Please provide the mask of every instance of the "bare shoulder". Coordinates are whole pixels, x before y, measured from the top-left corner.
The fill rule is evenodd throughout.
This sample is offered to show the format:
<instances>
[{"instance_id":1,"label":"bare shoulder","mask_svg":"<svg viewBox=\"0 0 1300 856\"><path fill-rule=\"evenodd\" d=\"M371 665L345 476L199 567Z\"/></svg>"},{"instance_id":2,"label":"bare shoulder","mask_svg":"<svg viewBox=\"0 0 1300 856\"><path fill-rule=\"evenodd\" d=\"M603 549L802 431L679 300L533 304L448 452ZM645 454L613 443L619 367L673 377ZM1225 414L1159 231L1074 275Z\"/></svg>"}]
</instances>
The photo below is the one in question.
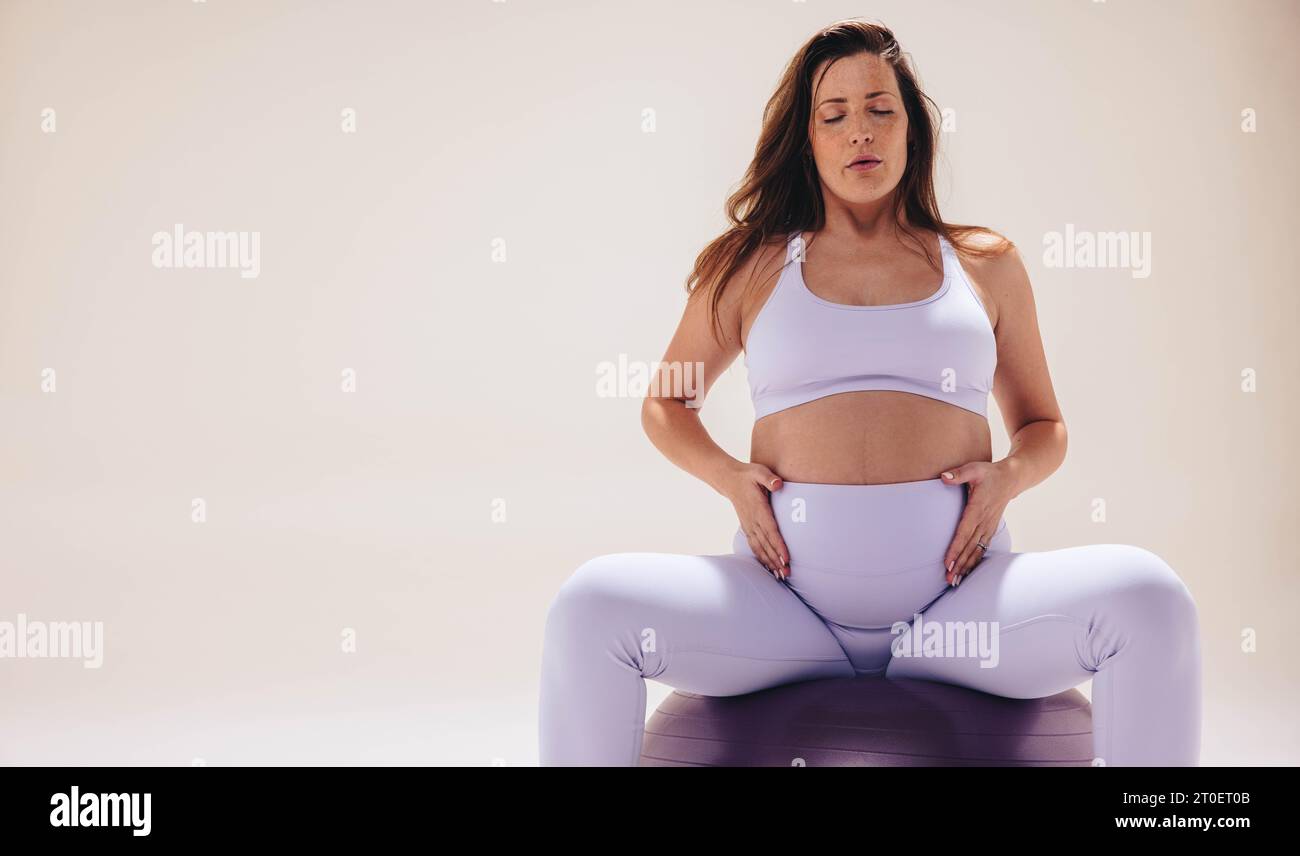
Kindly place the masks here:
<instances>
[{"instance_id":1,"label":"bare shoulder","mask_svg":"<svg viewBox=\"0 0 1300 856\"><path fill-rule=\"evenodd\" d=\"M739 317L742 347L747 343L749 329L774 289L786 261L786 240L784 236L777 235L768 238L747 254L725 287L720 302L730 305Z\"/></svg>"},{"instance_id":2,"label":"bare shoulder","mask_svg":"<svg viewBox=\"0 0 1300 856\"><path fill-rule=\"evenodd\" d=\"M725 283L724 300L729 299L748 305L758 298L761 302L763 292L775 282L775 276L783 266L786 243L782 236L771 236L745 255L729 280Z\"/></svg>"},{"instance_id":3,"label":"bare shoulder","mask_svg":"<svg viewBox=\"0 0 1300 856\"><path fill-rule=\"evenodd\" d=\"M656 374L656 380L673 366L698 365L703 366L703 374L694 398L701 404L714 383L733 361L742 348L742 321L747 325L752 315L749 296L755 291L750 284L766 279L763 273L766 263L774 257L775 250L767 241L747 250L724 281L710 280L706 286L697 279ZM664 388L662 381L657 381L659 390Z\"/></svg>"},{"instance_id":4,"label":"bare shoulder","mask_svg":"<svg viewBox=\"0 0 1300 856\"><path fill-rule=\"evenodd\" d=\"M974 228L959 233L954 243L963 268L990 316L990 320L995 329L1000 316L1031 299L1029 278L1017 245L1004 235L988 228Z\"/></svg>"}]
</instances>

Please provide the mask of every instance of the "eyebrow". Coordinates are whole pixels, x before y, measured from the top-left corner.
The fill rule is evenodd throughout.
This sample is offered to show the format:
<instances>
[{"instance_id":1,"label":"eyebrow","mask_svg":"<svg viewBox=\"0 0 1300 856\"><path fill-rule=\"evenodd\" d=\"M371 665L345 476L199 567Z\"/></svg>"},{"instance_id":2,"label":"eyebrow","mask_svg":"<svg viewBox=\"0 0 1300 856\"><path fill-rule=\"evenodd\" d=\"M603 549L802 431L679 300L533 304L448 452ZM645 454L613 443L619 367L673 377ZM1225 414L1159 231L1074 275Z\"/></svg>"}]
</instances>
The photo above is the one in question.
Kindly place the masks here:
<instances>
[{"instance_id":1,"label":"eyebrow","mask_svg":"<svg viewBox=\"0 0 1300 856\"><path fill-rule=\"evenodd\" d=\"M844 97L827 98L818 103L814 109L818 109L823 105L829 103L847 103L848 99ZM893 93L888 91L874 91L876 92L867 93L864 100L868 100L875 97L883 95L893 96Z\"/></svg>"}]
</instances>

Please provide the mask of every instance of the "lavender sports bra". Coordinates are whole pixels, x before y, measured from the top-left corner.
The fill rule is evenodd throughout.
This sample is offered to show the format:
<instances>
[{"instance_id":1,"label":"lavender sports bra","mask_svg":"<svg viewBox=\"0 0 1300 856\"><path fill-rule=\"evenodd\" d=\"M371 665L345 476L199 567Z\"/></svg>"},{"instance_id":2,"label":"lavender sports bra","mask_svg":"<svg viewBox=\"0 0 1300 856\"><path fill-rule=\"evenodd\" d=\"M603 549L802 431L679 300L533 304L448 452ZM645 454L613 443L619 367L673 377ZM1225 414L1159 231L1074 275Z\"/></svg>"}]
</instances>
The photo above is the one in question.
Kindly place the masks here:
<instances>
[{"instance_id":1,"label":"lavender sports bra","mask_svg":"<svg viewBox=\"0 0 1300 856\"><path fill-rule=\"evenodd\" d=\"M911 393L943 401L985 416L997 360L995 337L984 306L965 275L952 244L939 235L944 277L939 289L929 297L910 303L862 306L834 303L816 296L805 285L802 273L803 243L801 230L789 234L786 266L748 333L744 358L756 420L776 412L823 397L851 391L890 390Z\"/></svg>"}]
</instances>

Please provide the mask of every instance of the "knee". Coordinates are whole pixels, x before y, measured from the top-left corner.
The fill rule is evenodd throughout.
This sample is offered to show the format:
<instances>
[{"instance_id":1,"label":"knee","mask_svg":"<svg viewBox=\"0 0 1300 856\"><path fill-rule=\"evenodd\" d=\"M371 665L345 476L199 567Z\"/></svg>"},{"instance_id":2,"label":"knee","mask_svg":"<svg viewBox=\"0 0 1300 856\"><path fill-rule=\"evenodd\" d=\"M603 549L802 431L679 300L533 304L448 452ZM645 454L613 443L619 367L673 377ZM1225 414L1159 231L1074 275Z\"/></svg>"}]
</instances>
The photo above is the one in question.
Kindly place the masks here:
<instances>
[{"instance_id":1,"label":"knee","mask_svg":"<svg viewBox=\"0 0 1300 856\"><path fill-rule=\"evenodd\" d=\"M1198 611L1193 594L1178 574L1158 555L1144 548L1131 545L1115 545L1119 551L1117 558L1120 571L1114 601L1126 620L1132 625L1151 627L1161 635L1193 635L1198 632Z\"/></svg>"},{"instance_id":2,"label":"knee","mask_svg":"<svg viewBox=\"0 0 1300 856\"><path fill-rule=\"evenodd\" d=\"M626 567L626 554L607 554L590 559L580 564L562 584L552 600L547 613L547 624L575 621L588 626L599 616L607 614L619 596L621 569Z\"/></svg>"}]
</instances>

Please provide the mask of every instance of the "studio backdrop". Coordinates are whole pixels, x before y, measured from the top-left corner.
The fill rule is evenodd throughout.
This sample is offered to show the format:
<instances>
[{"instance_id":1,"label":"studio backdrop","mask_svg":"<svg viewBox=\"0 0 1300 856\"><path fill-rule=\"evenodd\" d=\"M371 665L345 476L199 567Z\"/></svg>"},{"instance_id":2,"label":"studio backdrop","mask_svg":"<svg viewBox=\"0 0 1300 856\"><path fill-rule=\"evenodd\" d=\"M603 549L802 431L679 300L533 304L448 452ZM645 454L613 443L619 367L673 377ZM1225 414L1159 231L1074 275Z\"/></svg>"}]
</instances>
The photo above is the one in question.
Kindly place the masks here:
<instances>
[{"instance_id":1,"label":"studio backdrop","mask_svg":"<svg viewBox=\"0 0 1300 856\"><path fill-rule=\"evenodd\" d=\"M1206 680L1203 764L1297 764L1300 660L1295 654L1298 392L1297 166L1300 6L1287 0L1014 0L848 3L829 0L330 2L5 0L0 16L0 639L0 764L536 764L538 673L545 611L560 584L587 558L613 552L728 553L737 518L728 501L657 453L640 426L641 398L686 303L685 280L699 251L726 227L723 205L752 156L763 107L789 57L819 26L861 15L893 28L943 114L937 193L945 220L991 226L1017 243L1032 280L1044 347L1070 436L1064 466L1006 509L1018 551L1107 542L1143 545L1175 567L1199 603ZM753 415L740 358L710 392L701 417L720 446L746 460ZM1053 252L1087 236L1131 238L1125 261ZM996 403L990 410L995 460L1008 449ZM652 683L650 709L670 690Z\"/></svg>"}]
</instances>

